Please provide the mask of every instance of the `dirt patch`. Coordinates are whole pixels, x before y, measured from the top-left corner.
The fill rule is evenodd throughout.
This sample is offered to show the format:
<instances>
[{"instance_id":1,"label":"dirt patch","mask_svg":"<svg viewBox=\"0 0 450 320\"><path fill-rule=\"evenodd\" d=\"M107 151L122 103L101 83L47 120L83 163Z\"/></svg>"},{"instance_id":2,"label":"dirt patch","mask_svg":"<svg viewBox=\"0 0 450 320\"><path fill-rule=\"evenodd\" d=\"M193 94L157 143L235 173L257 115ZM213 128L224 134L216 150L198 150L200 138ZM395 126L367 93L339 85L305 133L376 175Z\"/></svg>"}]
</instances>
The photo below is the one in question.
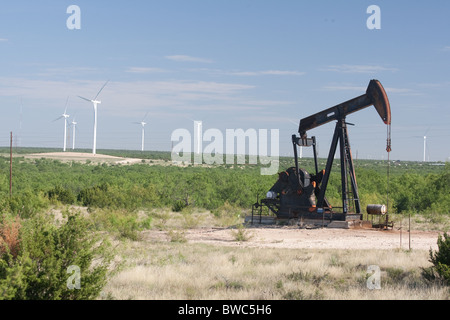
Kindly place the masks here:
<instances>
[{"instance_id":1,"label":"dirt patch","mask_svg":"<svg viewBox=\"0 0 450 320\"><path fill-rule=\"evenodd\" d=\"M254 227L245 229L246 234L250 236L250 240L238 242L233 234L233 229L223 228L206 228L186 230L184 234L187 241L191 243L204 243L216 245L269 248L287 248L298 249L302 248L319 249L409 249L409 233L405 231L392 230L384 231L368 229L332 229L328 228L320 229L301 229L297 227ZM416 250L422 250L437 249L437 241L439 232L411 231L411 249ZM144 239L148 241L157 240L169 240L167 231L146 231Z\"/></svg>"},{"instance_id":2,"label":"dirt patch","mask_svg":"<svg viewBox=\"0 0 450 320\"><path fill-rule=\"evenodd\" d=\"M36 159L45 158L57 160L64 162L72 162L70 161L84 162L89 161L93 163L98 163L121 164L131 164L138 163L142 162L142 159L118 157L107 155L87 153L65 152L55 152L49 153L28 154L23 157L30 159Z\"/></svg>"}]
</instances>

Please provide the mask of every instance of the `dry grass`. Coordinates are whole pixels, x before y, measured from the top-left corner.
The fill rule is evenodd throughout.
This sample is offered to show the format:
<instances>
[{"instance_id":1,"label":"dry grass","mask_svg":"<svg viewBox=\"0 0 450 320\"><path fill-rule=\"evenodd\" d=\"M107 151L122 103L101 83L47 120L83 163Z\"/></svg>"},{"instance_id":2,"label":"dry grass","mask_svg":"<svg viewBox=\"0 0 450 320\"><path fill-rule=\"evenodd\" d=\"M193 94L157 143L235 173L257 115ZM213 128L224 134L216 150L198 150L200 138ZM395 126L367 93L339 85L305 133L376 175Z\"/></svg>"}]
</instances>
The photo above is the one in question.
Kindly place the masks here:
<instances>
[{"instance_id":1,"label":"dry grass","mask_svg":"<svg viewBox=\"0 0 450 320\"><path fill-rule=\"evenodd\" d=\"M20 219L17 215L14 220L6 219L0 226L0 255L5 253L9 253L13 256L16 257L19 252L20 248L20 235L21 223Z\"/></svg>"},{"instance_id":2,"label":"dry grass","mask_svg":"<svg viewBox=\"0 0 450 320\"><path fill-rule=\"evenodd\" d=\"M236 228L222 229L224 225L235 225L242 222L242 216L233 208L215 212L202 212L191 209L176 213L168 209L153 210L139 213L144 217L152 216L152 226L139 241L122 240L118 242L118 250L117 260L121 262L121 269L113 274L101 295L100 299L173 300L189 299L196 300L214 299L225 300L261 300L312 299L381 300L385 299L440 300L450 299L449 288L436 283L428 283L421 275L421 268L430 267L428 250L415 249L408 251L397 249L340 249L258 248L247 244L253 240L244 241L253 236L253 230ZM213 244L193 242L190 231L212 228L226 231L229 236ZM367 288L368 269L369 265L378 265L381 271L381 290L371 290ZM413 229L426 224L418 222L420 217L415 217ZM218 237L218 233L211 233L211 237Z\"/></svg>"},{"instance_id":3,"label":"dry grass","mask_svg":"<svg viewBox=\"0 0 450 320\"><path fill-rule=\"evenodd\" d=\"M410 230L433 231L446 231L450 230L450 215L441 214L437 213L429 213L425 214L414 214L410 215L406 214L389 214L389 220L394 222L394 228L399 229L400 227L404 230L412 229ZM378 219L374 217L374 222L378 224Z\"/></svg>"},{"instance_id":4,"label":"dry grass","mask_svg":"<svg viewBox=\"0 0 450 320\"><path fill-rule=\"evenodd\" d=\"M429 267L428 251L378 250L274 249L223 247L196 243L157 241L150 242L130 242L122 244L121 254L127 262L127 268L112 278L104 289L102 296L108 299L160 299L164 300L193 299L238 299L255 300L274 299L370 299L427 299L438 300L450 298L448 287L428 283L421 277L421 267ZM381 290L371 290L367 289L368 265L379 265L381 272Z\"/></svg>"}]
</instances>

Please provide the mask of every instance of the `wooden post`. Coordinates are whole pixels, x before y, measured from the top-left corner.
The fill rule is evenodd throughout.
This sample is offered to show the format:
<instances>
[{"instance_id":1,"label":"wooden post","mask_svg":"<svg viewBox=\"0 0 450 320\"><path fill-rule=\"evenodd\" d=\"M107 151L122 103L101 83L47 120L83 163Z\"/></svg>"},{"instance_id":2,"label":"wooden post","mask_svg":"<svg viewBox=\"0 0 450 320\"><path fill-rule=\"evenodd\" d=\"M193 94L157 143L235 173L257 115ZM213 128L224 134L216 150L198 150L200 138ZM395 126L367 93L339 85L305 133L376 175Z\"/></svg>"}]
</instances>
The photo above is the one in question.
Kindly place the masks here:
<instances>
[{"instance_id":1,"label":"wooden post","mask_svg":"<svg viewBox=\"0 0 450 320\"><path fill-rule=\"evenodd\" d=\"M12 146L13 134L11 131L10 136L10 187L9 185L10 191L10 197L12 197Z\"/></svg>"},{"instance_id":2,"label":"wooden post","mask_svg":"<svg viewBox=\"0 0 450 320\"><path fill-rule=\"evenodd\" d=\"M411 250L411 214L409 214L409 250Z\"/></svg>"}]
</instances>

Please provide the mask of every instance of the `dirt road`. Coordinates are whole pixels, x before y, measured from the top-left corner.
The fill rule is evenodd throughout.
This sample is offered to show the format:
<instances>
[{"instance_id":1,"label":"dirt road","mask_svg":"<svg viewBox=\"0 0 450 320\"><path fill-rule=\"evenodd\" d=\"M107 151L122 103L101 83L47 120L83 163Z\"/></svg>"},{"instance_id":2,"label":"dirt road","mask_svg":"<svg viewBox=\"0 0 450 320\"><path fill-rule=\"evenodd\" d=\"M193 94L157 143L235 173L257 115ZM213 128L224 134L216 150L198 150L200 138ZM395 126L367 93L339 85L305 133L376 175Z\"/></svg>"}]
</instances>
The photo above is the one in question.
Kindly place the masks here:
<instances>
[{"instance_id":1,"label":"dirt road","mask_svg":"<svg viewBox=\"0 0 450 320\"><path fill-rule=\"evenodd\" d=\"M236 241L234 234L235 230L218 228L206 228L186 230L184 235L187 240L192 243L206 243L215 245L238 246L242 247L291 248L340 249L394 249L401 248L407 250L411 243L411 249L416 250L422 250L437 249L437 241L439 232L411 231L411 240L409 243L409 233L405 231L392 230L386 231L367 229L333 229L329 228L321 229L303 229L292 227L260 227L246 229L245 234L251 237L246 241ZM167 232L163 231L149 231L145 234L147 239L160 239L165 237L168 239Z\"/></svg>"}]
</instances>

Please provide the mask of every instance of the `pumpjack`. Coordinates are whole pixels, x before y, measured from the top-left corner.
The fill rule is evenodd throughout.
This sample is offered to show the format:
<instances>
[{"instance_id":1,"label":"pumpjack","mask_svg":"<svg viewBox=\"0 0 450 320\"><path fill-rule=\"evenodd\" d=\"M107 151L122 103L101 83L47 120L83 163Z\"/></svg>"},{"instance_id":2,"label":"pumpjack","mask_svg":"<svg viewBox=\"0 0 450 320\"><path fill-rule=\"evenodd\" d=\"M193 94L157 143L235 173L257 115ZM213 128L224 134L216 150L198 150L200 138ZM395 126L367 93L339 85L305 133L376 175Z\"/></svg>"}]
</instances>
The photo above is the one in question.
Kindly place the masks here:
<instances>
[{"instance_id":1,"label":"pumpjack","mask_svg":"<svg viewBox=\"0 0 450 320\"><path fill-rule=\"evenodd\" d=\"M362 220L361 207L354 165L351 151L346 117L351 114L373 105L383 121L388 127L388 137L387 152L391 152L390 141L390 134L391 114L389 100L383 87L378 80L371 80L365 94L352 99L307 117L300 120L298 132L300 136L292 135L292 141L294 152L295 167L289 168L285 171L278 174L278 180L267 193L266 197L253 205L253 209L259 209L261 214L262 207L266 206L280 219L290 219L294 218L338 220L344 221L355 220ZM336 121L334 133L331 144L325 169L319 172L316 148L316 136L308 137L307 132L332 121ZM342 207L333 207L326 198L326 192L338 144L340 155L341 187ZM299 167L297 147L313 147L315 174L309 173Z\"/></svg>"}]
</instances>

